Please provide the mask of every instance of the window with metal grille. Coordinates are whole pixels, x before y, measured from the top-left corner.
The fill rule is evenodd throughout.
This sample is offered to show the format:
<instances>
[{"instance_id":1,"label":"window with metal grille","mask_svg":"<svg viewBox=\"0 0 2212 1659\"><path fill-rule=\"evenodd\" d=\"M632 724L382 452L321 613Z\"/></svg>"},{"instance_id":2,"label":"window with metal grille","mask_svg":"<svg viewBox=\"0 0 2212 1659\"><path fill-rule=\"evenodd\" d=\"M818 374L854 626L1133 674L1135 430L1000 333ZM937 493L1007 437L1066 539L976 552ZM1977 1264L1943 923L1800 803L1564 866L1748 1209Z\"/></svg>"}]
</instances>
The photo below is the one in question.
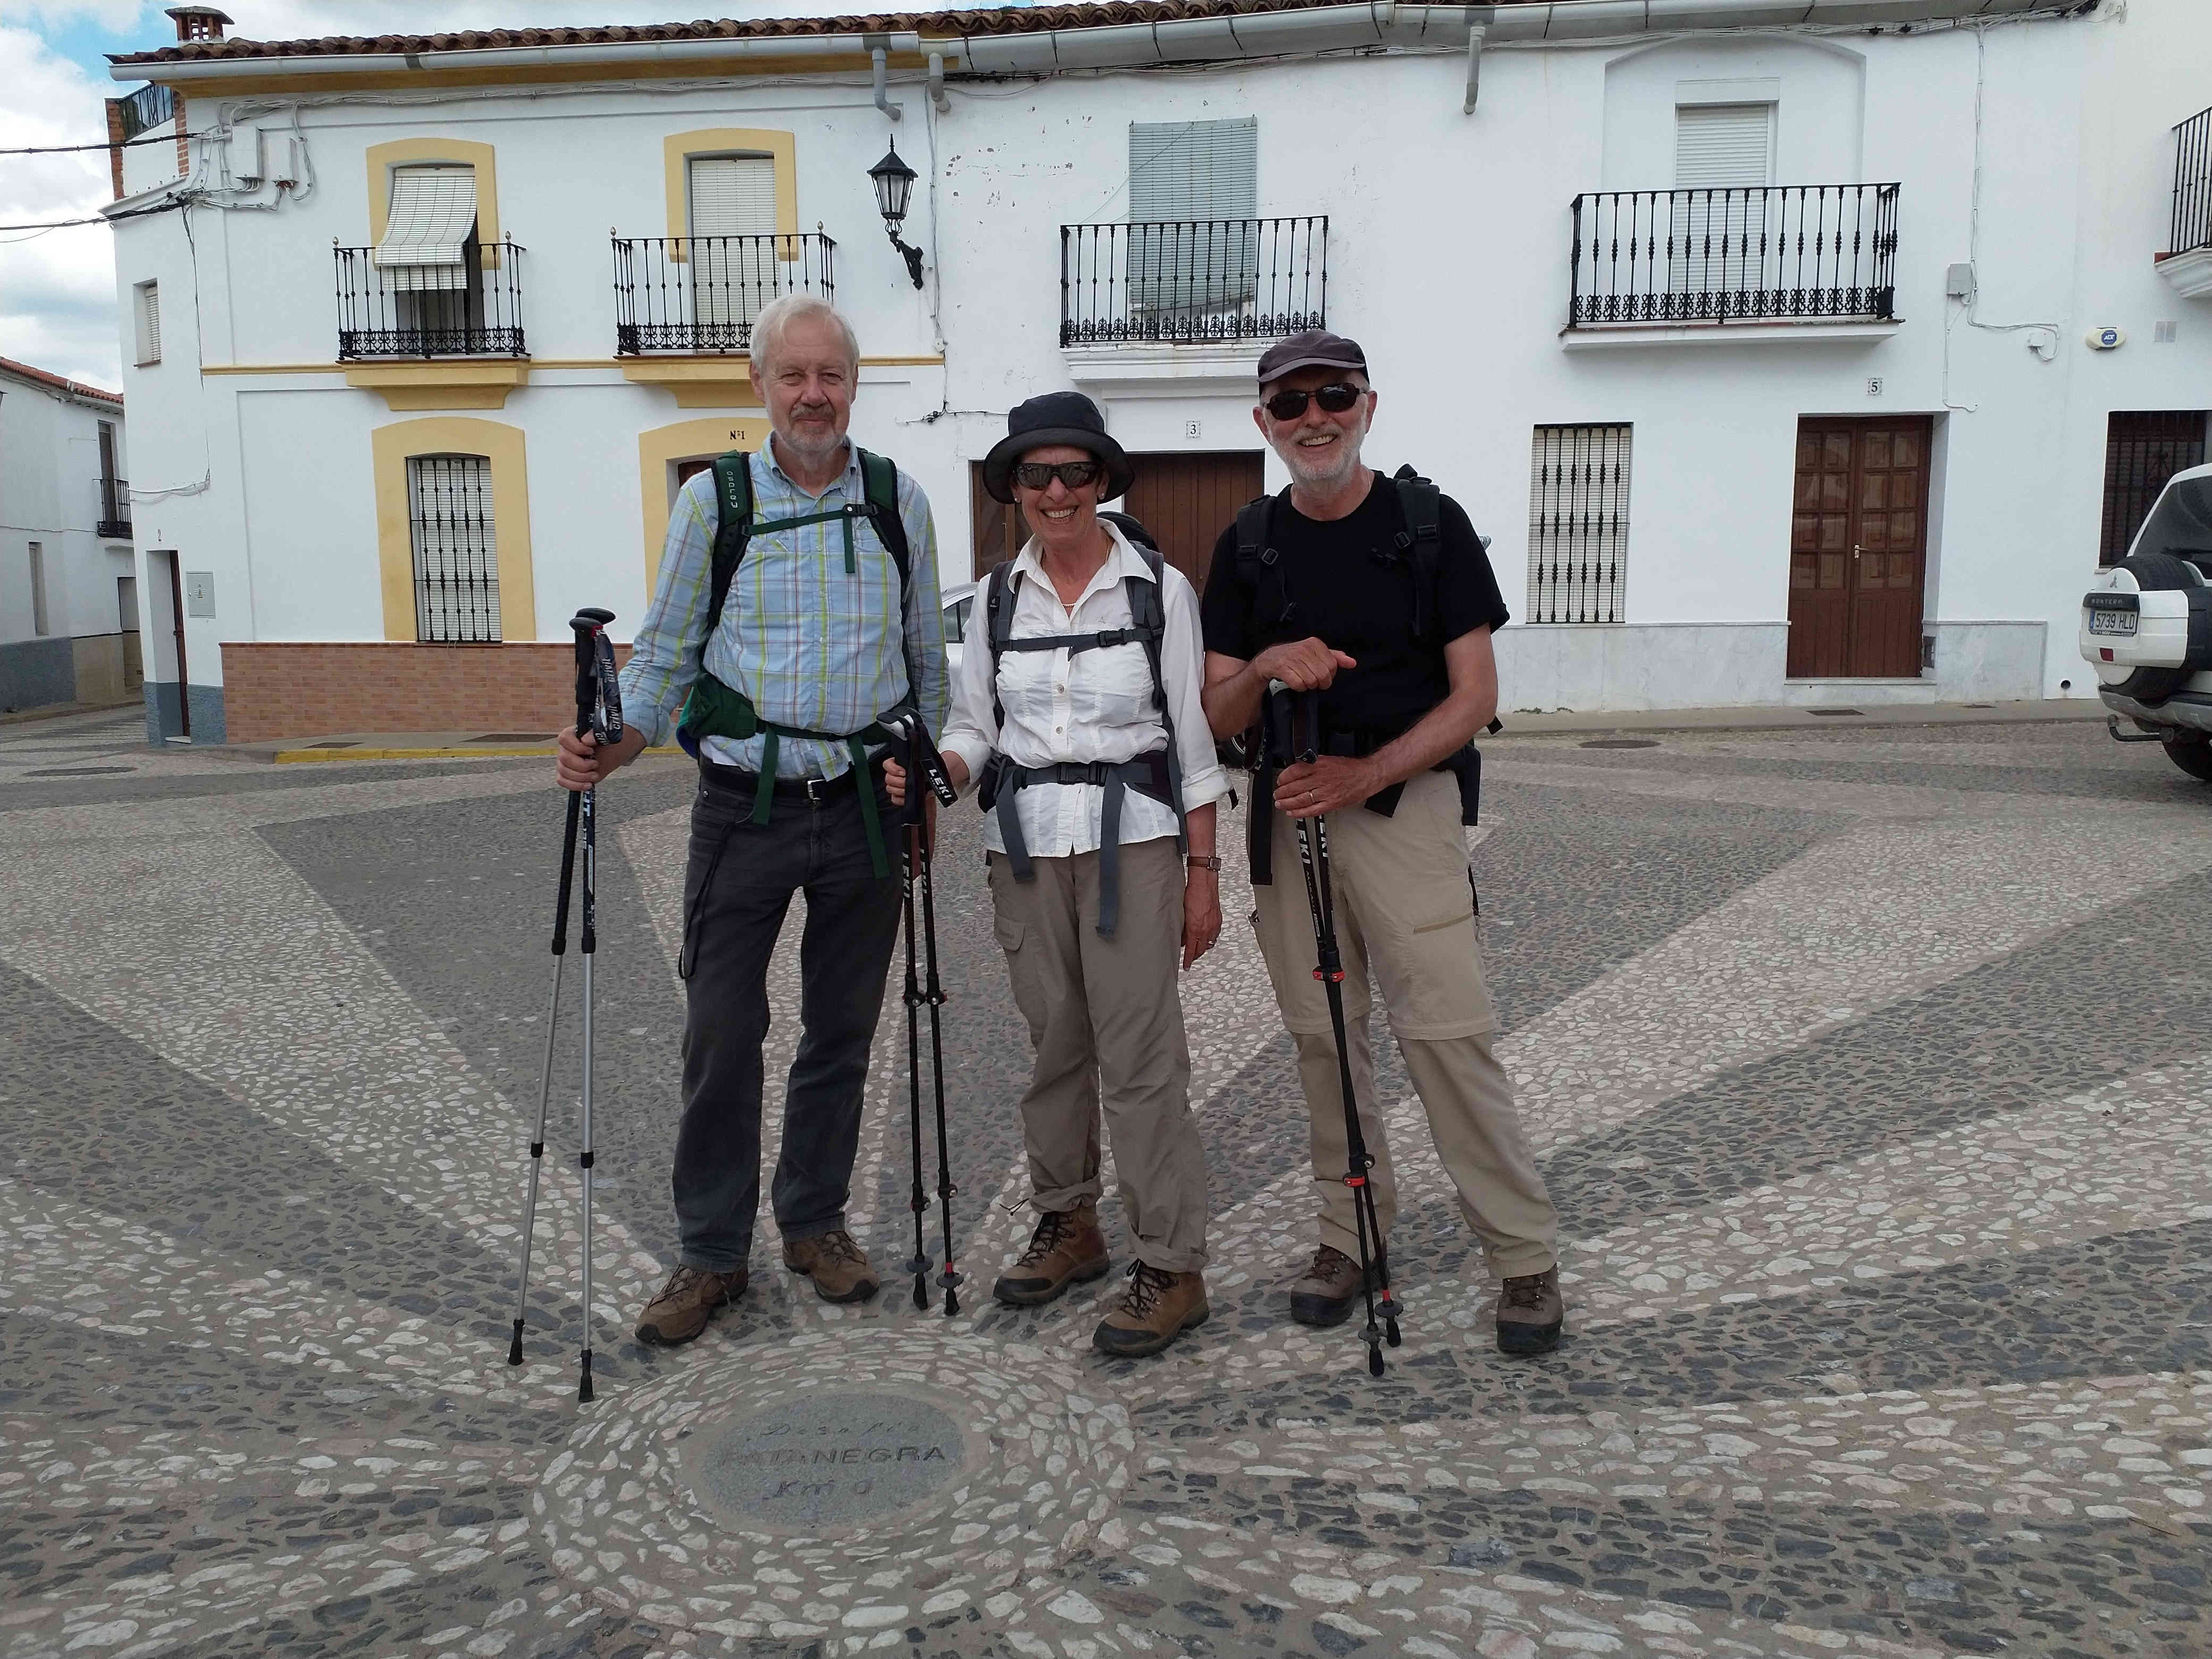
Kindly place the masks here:
<instances>
[{"instance_id":1,"label":"window with metal grille","mask_svg":"<svg viewBox=\"0 0 2212 1659\"><path fill-rule=\"evenodd\" d=\"M1533 623L1609 623L1625 621L1624 597L1627 537L1632 426L1624 424L1539 425L1534 428L1529 527L1529 621Z\"/></svg>"},{"instance_id":2,"label":"window with metal grille","mask_svg":"<svg viewBox=\"0 0 2212 1659\"><path fill-rule=\"evenodd\" d=\"M433 455L410 458L407 463L418 641L491 642L501 639L495 537L489 459L479 455Z\"/></svg>"},{"instance_id":3,"label":"window with metal grille","mask_svg":"<svg viewBox=\"0 0 2212 1659\"><path fill-rule=\"evenodd\" d=\"M2123 559L2161 490L2176 472L2205 463L2208 414L2198 411L2112 412L2109 416L2099 565L2107 567Z\"/></svg>"}]
</instances>

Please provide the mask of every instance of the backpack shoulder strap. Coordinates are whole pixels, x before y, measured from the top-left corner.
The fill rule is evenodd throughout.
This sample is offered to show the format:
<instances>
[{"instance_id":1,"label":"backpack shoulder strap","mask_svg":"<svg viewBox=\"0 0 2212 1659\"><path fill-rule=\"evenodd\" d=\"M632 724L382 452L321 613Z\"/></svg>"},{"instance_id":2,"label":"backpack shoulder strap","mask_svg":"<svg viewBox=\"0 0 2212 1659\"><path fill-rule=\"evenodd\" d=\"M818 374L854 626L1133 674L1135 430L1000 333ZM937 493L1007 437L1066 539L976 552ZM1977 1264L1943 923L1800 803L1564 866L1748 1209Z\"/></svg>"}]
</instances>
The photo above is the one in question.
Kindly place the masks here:
<instances>
[{"instance_id":1,"label":"backpack shoulder strap","mask_svg":"<svg viewBox=\"0 0 2212 1659\"><path fill-rule=\"evenodd\" d=\"M1402 465L1393 479L1398 495L1403 527L1399 533L1400 546L1410 557L1414 580L1413 634L1417 641L1426 642L1437 624L1440 611L1437 591L1441 580L1440 529L1442 490L1432 482L1419 476L1409 465Z\"/></svg>"},{"instance_id":2,"label":"backpack shoulder strap","mask_svg":"<svg viewBox=\"0 0 2212 1659\"><path fill-rule=\"evenodd\" d=\"M898 475L896 465L888 459L855 447L863 475L864 494L868 513L899 571L902 591L910 576L911 551L898 505Z\"/></svg>"},{"instance_id":3,"label":"backpack shoulder strap","mask_svg":"<svg viewBox=\"0 0 2212 1659\"><path fill-rule=\"evenodd\" d=\"M1005 716L999 690L998 676L1001 655L1012 636L1015 605L1013 561L1008 560L994 566L987 575L985 586L985 636L990 660L994 737L1004 729Z\"/></svg>"},{"instance_id":4,"label":"backpack shoulder strap","mask_svg":"<svg viewBox=\"0 0 2212 1659\"><path fill-rule=\"evenodd\" d=\"M717 458L711 465L716 490L718 526L710 566L710 608L704 637L710 638L720 623L730 585L743 558L751 533L754 507L748 453L734 450Z\"/></svg>"},{"instance_id":5,"label":"backpack shoulder strap","mask_svg":"<svg viewBox=\"0 0 2212 1659\"><path fill-rule=\"evenodd\" d=\"M1235 522L1237 538L1237 574L1241 580L1256 586L1263 564L1270 562L1267 544L1273 497L1263 495L1249 501L1238 509Z\"/></svg>"},{"instance_id":6,"label":"backpack shoulder strap","mask_svg":"<svg viewBox=\"0 0 2212 1659\"><path fill-rule=\"evenodd\" d=\"M1188 851L1188 836L1181 763L1172 714L1164 684L1163 652L1165 623L1164 560L1158 550L1132 542L1146 565L1152 580L1133 575L1123 579L1132 615L1132 627L1139 633L1151 672L1153 691L1166 743L1166 763L1171 807L1176 816L1178 850Z\"/></svg>"}]
</instances>

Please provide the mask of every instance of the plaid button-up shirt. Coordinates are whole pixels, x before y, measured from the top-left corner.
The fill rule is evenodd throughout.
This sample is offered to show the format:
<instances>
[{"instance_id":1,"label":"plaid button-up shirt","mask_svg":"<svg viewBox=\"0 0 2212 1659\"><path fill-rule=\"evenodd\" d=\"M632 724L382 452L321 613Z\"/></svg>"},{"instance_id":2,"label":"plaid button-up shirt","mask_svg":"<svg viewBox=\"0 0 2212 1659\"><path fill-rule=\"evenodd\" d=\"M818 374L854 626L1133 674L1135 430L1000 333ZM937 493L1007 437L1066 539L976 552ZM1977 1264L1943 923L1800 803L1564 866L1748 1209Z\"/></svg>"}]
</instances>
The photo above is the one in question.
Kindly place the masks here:
<instances>
[{"instance_id":1,"label":"plaid button-up shirt","mask_svg":"<svg viewBox=\"0 0 2212 1659\"><path fill-rule=\"evenodd\" d=\"M656 589L621 678L624 714L654 744L665 744L701 666L751 701L763 717L779 725L829 732L855 732L908 699L908 658L918 680L912 699L933 734L941 732L950 702L933 522L924 492L902 469L898 475L898 505L911 553L911 572L902 617L898 568L866 517L850 519L856 569L846 571L845 524L836 520L750 537L712 638L703 640L720 511L712 468L687 480L672 512ZM818 498L800 490L765 448L750 459L756 523L800 517L866 500L859 455L848 444L845 473ZM844 744L787 738L781 739L776 772L786 778L836 777L852 764ZM763 750L761 737L740 742L709 736L701 748L709 760L757 772Z\"/></svg>"}]
</instances>

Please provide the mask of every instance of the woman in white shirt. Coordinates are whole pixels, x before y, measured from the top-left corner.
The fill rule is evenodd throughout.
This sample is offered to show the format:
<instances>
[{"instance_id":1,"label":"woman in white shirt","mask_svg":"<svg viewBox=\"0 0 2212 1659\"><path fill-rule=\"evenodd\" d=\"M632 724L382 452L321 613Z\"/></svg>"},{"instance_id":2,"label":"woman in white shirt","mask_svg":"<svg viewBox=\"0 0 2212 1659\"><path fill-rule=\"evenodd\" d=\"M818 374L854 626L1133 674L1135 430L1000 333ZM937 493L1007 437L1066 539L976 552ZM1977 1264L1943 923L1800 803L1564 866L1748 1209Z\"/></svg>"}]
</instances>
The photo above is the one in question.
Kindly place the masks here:
<instances>
[{"instance_id":1,"label":"woman in white shirt","mask_svg":"<svg viewBox=\"0 0 2212 1659\"><path fill-rule=\"evenodd\" d=\"M994 1285L1002 1304L1037 1306L1110 1269L1097 1214L1102 1110L1136 1255L1124 1297L1093 1334L1101 1352L1126 1357L1157 1352L1208 1316L1203 1275L1206 1206L1204 1156L1188 1103L1189 1060L1176 977L1213 945L1220 928L1214 804L1229 792L1200 703L1202 650L1196 594L1184 575L1097 516L1098 503L1126 493L1133 471L1095 405L1079 392L1030 398L1010 414L1008 434L983 461L984 484L999 501L1018 502L1034 535L979 594L941 750L955 784L981 784L996 931L1036 1056L1020 1108L1038 1223L1029 1245ZM893 800L902 800L905 780L895 764L885 774Z\"/></svg>"}]
</instances>

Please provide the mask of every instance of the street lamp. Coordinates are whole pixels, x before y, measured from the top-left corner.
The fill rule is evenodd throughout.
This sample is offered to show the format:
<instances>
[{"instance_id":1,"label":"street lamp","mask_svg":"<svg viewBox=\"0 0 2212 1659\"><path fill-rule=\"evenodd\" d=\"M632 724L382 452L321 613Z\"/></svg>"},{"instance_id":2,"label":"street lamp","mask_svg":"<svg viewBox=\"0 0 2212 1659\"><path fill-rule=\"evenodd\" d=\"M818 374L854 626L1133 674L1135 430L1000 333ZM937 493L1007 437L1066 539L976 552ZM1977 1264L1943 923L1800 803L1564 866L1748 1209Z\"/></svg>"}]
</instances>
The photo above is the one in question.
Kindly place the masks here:
<instances>
[{"instance_id":1,"label":"street lamp","mask_svg":"<svg viewBox=\"0 0 2212 1659\"><path fill-rule=\"evenodd\" d=\"M898 231L907 212L911 187L917 175L896 154L895 143L884 158L868 170L890 240L904 258L914 286L918 289L923 287L922 252L902 240Z\"/></svg>"}]
</instances>

